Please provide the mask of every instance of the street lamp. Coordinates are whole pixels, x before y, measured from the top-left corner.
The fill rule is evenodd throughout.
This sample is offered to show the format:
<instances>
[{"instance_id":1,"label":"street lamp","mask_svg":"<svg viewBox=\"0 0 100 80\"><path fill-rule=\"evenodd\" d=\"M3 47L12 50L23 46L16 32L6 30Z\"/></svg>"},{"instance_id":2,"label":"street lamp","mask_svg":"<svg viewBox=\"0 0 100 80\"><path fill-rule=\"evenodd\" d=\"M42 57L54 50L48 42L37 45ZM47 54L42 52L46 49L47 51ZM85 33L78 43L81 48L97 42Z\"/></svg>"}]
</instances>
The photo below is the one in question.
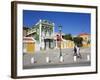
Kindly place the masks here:
<instances>
[{"instance_id":1,"label":"street lamp","mask_svg":"<svg viewBox=\"0 0 100 80\"><path fill-rule=\"evenodd\" d=\"M62 26L57 26L59 27L60 39L60 57L62 57L62 53L61 46L61 36Z\"/></svg>"}]
</instances>

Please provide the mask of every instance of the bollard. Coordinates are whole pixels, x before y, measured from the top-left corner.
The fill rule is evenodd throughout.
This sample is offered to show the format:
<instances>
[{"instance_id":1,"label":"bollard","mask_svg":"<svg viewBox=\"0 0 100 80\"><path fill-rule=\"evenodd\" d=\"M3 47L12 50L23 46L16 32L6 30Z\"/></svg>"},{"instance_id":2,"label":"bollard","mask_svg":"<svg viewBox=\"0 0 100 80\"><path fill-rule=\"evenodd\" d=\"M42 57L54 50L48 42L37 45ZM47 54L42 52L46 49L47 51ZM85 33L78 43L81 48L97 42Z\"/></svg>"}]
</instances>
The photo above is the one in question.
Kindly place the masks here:
<instances>
[{"instance_id":1,"label":"bollard","mask_svg":"<svg viewBox=\"0 0 100 80\"><path fill-rule=\"evenodd\" d=\"M32 64L35 63L34 56L33 58L32 56L31 61Z\"/></svg>"},{"instance_id":2,"label":"bollard","mask_svg":"<svg viewBox=\"0 0 100 80\"><path fill-rule=\"evenodd\" d=\"M49 57L46 57L46 62L49 63L50 62Z\"/></svg>"},{"instance_id":3,"label":"bollard","mask_svg":"<svg viewBox=\"0 0 100 80\"><path fill-rule=\"evenodd\" d=\"M76 62L76 56L74 56L74 62Z\"/></svg>"},{"instance_id":4,"label":"bollard","mask_svg":"<svg viewBox=\"0 0 100 80\"><path fill-rule=\"evenodd\" d=\"M87 56L87 60L89 61L90 60L90 56L88 54Z\"/></svg>"},{"instance_id":5,"label":"bollard","mask_svg":"<svg viewBox=\"0 0 100 80\"><path fill-rule=\"evenodd\" d=\"M60 62L63 62L64 60L62 55L60 58Z\"/></svg>"}]
</instances>

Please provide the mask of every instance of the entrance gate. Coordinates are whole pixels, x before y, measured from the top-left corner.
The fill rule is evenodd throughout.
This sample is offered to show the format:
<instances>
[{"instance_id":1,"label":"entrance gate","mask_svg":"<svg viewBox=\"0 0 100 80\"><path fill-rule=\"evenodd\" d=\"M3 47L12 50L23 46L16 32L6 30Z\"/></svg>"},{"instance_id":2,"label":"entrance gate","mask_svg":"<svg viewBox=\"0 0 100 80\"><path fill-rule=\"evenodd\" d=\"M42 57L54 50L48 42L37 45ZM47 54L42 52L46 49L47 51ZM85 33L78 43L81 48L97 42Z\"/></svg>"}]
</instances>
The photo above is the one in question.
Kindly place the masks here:
<instances>
[{"instance_id":1,"label":"entrance gate","mask_svg":"<svg viewBox=\"0 0 100 80\"><path fill-rule=\"evenodd\" d=\"M53 39L44 39L45 47L43 47L47 50L48 49L53 49L54 48L54 44L53 46L54 42Z\"/></svg>"}]
</instances>

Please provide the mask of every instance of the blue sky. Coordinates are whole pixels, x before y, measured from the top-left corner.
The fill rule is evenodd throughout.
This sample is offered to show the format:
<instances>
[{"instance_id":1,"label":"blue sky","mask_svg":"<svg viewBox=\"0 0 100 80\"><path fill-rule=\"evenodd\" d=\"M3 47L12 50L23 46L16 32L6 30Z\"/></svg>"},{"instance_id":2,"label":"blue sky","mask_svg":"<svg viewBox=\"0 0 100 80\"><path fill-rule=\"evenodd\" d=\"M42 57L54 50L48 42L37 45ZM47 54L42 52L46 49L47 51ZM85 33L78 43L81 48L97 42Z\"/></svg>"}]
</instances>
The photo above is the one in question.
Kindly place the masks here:
<instances>
[{"instance_id":1,"label":"blue sky","mask_svg":"<svg viewBox=\"0 0 100 80\"><path fill-rule=\"evenodd\" d=\"M27 10L23 10L23 25L27 27L32 27L32 25L35 25L40 19L44 20L48 20L55 23L55 32L58 32L58 26L61 25L62 27L62 32L66 34L70 34L69 33L73 35L77 35L81 33L89 33L90 35L91 30L90 32L91 28L90 30L91 24L90 26L91 15L88 13L75 13L71 12L73 13L69 12L59 12L45 11L39 11Z\"/></svg>"}]
</instances>

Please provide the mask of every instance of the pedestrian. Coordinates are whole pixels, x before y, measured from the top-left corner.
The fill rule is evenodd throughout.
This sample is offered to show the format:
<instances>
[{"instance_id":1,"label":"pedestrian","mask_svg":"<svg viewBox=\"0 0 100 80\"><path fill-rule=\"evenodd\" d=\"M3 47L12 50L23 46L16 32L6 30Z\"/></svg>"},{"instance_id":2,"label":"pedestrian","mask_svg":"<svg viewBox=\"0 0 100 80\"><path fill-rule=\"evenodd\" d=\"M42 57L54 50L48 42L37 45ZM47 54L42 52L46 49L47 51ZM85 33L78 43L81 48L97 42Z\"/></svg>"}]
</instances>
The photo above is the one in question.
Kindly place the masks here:
<instances>
[{"instance_id":1,"label":"pedestrian","mask_svg":"<svg viewBox=\"0 0 100 80\"><path fill-rule=\"evenodd\" d=\"M74 56L77 56L77 50L75 45L74 48Z\"/></svg>"},{"instance_id":2,"label":"pedestrian","mask_svg":"<svg viewBox=\"0 0 100 80\"><path fill-rule=\"evenodd\" d=\"M80 49L77 45L76 47L76 52L77 50L76 54L77 52L77 58L82 58L80 53Z\"/></svg>"}]
</instances>

